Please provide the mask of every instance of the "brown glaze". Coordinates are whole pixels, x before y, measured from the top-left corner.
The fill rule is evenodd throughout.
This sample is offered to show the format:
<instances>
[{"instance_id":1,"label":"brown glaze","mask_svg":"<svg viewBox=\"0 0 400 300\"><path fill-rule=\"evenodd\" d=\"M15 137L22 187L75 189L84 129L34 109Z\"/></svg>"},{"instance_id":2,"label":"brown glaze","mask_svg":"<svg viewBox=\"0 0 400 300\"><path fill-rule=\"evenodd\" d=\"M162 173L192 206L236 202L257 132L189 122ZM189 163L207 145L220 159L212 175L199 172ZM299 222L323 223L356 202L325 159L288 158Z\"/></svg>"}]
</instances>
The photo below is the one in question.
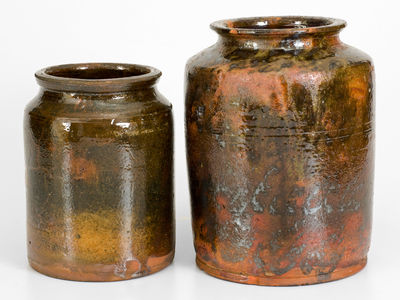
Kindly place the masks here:
<instances>
[{"instance_id":1,"label":"brown glaze","mask_svg":"<svg viewBox=\"0 0 400 300\"><path fill-rule=\"evenodd\" d=\"M346 22L334 19L310 17L264 17L218 21L210 26L220 34L218 42L189 60L186 70L186 118L187 146L195 248L199 267L213 276L242 283L266 285L296 285L318 283L342 278L358 272L366 263L370 243L374 160L374 81L373 66L369 56L341 42L338 35Z\"/></svg>"},{"instance_id":2,"label":"brown glaze","mask_svg":"<svg viewBox=\"0 0 400 300\"><path fill-rule=\"evenodd\" d=\"M124 64L77 64L46 68L36 73L37 81L42 87L38 95L26 106L24 123L27 191L28 258L32 267L43 274L59 278L84 281L109 281L129 279L153 273L167 266L173 260L175 237L173 203L172 151L173 143L171 105L157 90L155 85L162 72L150 67Z\"/></svg>"}]
</instances>

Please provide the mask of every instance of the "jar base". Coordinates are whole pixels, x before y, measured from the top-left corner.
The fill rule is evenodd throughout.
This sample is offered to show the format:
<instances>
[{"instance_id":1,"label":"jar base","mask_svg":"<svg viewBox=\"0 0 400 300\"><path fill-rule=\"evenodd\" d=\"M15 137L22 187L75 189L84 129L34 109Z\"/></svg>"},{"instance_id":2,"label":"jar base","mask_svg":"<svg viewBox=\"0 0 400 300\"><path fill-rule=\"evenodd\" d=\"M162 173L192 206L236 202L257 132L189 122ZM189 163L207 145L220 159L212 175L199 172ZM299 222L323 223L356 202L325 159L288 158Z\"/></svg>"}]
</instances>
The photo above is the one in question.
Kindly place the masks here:
<instances>
[{"instance_id":1,"label":"jar base","mask_svg":"<svg viewBox=\"0 0 400 300\"><path fill-rule=\"evenodd\" d=\"M208 274L217 278L238 283L268 286L291 286L315 284L338 280L348 277L357 273L363 269L367 262L367 258L365 257L356 264L345 268L338 268L336 269L328 275L320 276L313 275L295 276L264 276L266 277L234 273L222 270L209 265L198 257L196 257L196 263L199 268ZM298 273L301 273L300 269Z\"/></svg>"},{"instance_id":2,"label":"jar base","mask_svg":"<svg viewBox=\"0 0 400 300\"><path fill-rule=\"evenodd\" d=\"M40 263L28 257L29 265L36 271L47 276L62 279L75 281L98 282L120 281L132 279L149 275L157 272L165 268L172 263L174 256L174 252L172 252L167 255L160 257L150 257L147 262L145 268L141 268L140 264L136 261L127 261L124 266L112 264L107 265L101 264L96 264L86 265L70 263L54 263L48 264Z\"/></svg>"}]
</instances>

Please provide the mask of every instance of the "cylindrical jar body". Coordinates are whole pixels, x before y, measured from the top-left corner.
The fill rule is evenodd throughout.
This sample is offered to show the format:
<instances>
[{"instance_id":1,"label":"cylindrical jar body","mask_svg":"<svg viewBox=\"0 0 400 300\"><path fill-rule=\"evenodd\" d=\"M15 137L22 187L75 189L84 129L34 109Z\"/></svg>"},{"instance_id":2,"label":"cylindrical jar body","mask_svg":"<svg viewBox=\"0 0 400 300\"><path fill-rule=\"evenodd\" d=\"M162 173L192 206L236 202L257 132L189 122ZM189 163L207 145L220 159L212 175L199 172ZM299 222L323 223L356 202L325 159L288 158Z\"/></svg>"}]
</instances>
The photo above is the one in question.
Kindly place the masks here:
<instances>
[{"instance_id":1,"label":"cylindrical jar body","mask_svg":"<svg viewBox=\"0 0 400 300\"><path fill-rule=\"evenodd\" d=\"M24 124L26 164L28 257L32 267L40 272L50 276L66 279L88 281L107 281L122 280L141 276L155 272L167 266L173 260L175 239L174 226L172 161L173 135L171 106L153 85L161 73L153 68L135 65L103 64L89 64L53 67L37 72L37 79L42 88L39 94L26 108Z\"/></svg>"},{"instance_id":2,"label":"cylindrical jar body","mask_svg":"<svg viewBox=\"0 0 400 300\"><path fill-rule=\"evenodd\" d=\"M338 32L345 25L344 21L322 18L292 17L268 17L219 21L211 26L221 35L217 43L189 60L186 70L186 120L187 150L196 259L199 267L214 276L243 283L266 285L295 285L317 283L343 278L357 272L365 265L370 242L372 207L374 159L374 77L371 59L364 53L340 42Z\"/></svg>"}]
</instances>

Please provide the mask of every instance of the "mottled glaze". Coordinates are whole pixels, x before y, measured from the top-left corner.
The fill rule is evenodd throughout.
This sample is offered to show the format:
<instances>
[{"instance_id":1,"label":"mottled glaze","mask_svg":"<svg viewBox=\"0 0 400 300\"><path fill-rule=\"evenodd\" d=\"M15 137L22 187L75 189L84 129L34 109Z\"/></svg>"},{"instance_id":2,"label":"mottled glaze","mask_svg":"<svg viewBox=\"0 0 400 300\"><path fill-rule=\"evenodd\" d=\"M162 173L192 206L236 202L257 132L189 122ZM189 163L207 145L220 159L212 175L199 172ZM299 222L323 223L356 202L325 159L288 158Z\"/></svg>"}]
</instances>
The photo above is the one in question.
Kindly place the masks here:
<instances>
[{"instance_id":1,"label":"mottled glaze","mask_svg":"<svg viewBox=\"0 0 400 300\"><path fill-rule=\"evenodd\" d=\"M326 18L308 17L263 17L217 21L210 26L219 34L218 42L190 59L186 68L186 121L187 147L195 249L197 265L209 274L220 278L243 283L265 285L297 285L319 283L342 278L358 272L366 264L371 231L374 159L374 70L370 57L362 52L339 41L339 32L345 25L344 21Z\"/></svg>"},{"instance_id":2,"label":"mottled glaze","mask_svg":"<svg viewBox=\"0 0 400 300\"><path fill-rule=\"evenodd\" d=\"M24 123L27 197L27 224L28 256L31 267L44 274L59 278L84 281L109 281L129 279L153 273L167 266L173 260L175 239L173 197L172 154L173 142L171 105L157 90L155 84L161 74L159 70L147 66L120 64L78 64L52 67L36 72L36 78L41 88L39 94L26 106Z\"/></svg>"}]
</instances>

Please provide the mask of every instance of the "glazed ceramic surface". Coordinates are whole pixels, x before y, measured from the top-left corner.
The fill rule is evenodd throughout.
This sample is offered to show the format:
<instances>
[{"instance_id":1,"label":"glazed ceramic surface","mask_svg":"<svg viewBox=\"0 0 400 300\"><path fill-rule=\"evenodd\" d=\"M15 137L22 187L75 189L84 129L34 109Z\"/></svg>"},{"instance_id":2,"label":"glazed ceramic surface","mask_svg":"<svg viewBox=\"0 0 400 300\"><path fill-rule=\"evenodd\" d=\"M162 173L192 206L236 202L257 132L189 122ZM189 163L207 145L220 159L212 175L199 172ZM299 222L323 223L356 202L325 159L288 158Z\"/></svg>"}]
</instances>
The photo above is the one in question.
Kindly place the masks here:
<instances>
[{"instance_id":1,"label":"glazed ceramic surface","mask_svg":"<svg viewBox=\"0 0 400 300\"><path fill-rule=\"evenodd\" d=\"M345 25L344 21L326 18L306 17L263 17L219 21L210 25L219 35L219 42L189 59L186 70L186 119L187 147L195 249L197 264L209 274L225 279L243 283L265 285L297 285L317 283L343 278L361 270L366 263L371 231L374 159L374 77L372 61L368 55L339 41L339 32Z\"/></svg>"},{"instance_id":2,"label":"glazed ceramic surface","mask_svg":"<svg viewBox=\"0 0 400 300\"><path fill-rule=\"evenodd\" d=\"M78 64L52 67L36 72L36 78L41 88L39 93L26 107L24 125L26 165L28 256L31 266L38 271L50 276L66 279L88 281L109 281L129 279L153 273L167 266L173 260L175 239L173 207L172 152L173 143L171 105L156 89L155 84L161 74L158 70L146 66L122 64Z\"/></svg>"}]
</instances>

